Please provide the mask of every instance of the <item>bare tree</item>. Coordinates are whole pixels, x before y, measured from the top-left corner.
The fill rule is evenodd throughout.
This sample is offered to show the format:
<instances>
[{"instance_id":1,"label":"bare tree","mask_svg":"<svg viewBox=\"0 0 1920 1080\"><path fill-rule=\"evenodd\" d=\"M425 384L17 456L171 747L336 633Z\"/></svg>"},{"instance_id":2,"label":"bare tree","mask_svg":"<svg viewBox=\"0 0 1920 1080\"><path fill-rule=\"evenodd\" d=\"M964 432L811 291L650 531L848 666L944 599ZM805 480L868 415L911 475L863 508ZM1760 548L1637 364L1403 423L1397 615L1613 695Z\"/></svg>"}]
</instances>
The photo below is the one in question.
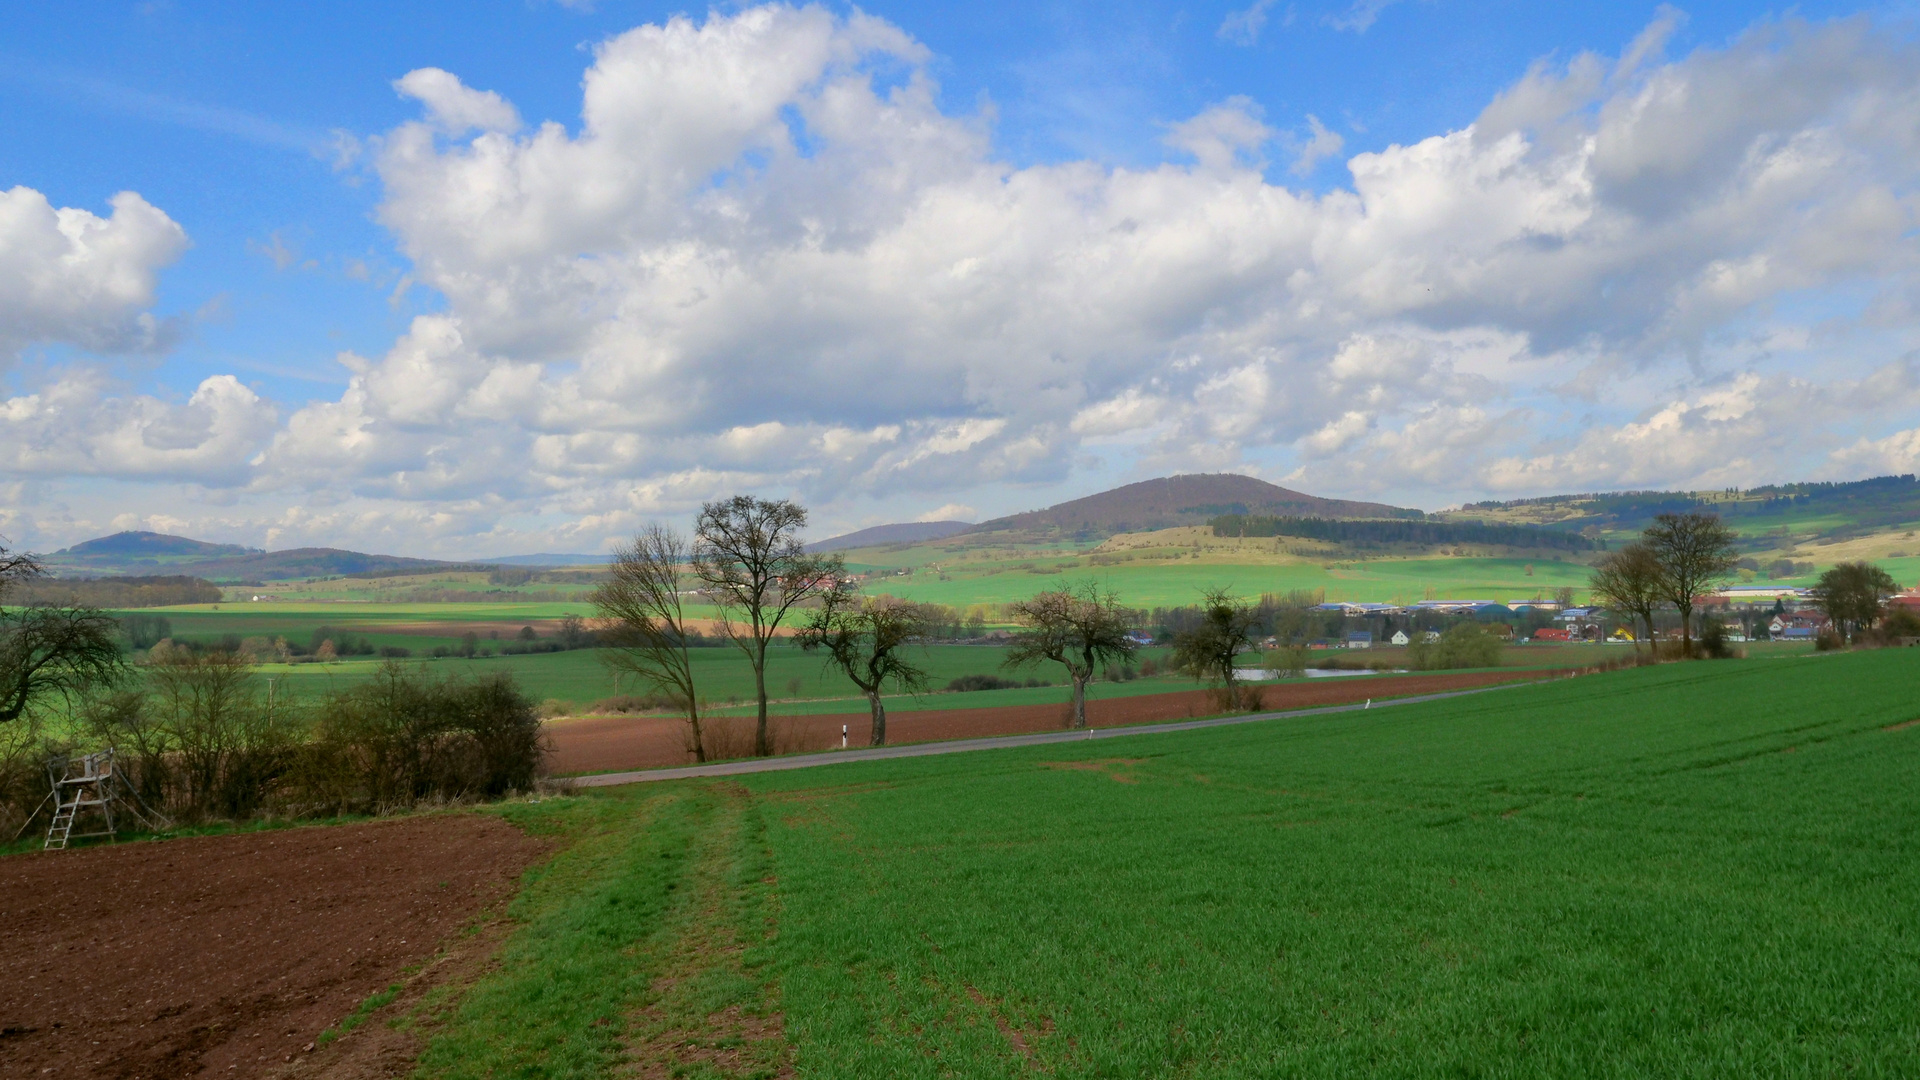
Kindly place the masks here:
<instances>
[{"instance_id":1,"label":"bare tree","mask_svg":"<svg viewBox=\"0 0 1920 1080\"><path fill-rule=\"evenodd\" d=\"M1129 619L1112 592L1103 592L1094 582L1043 593L1009 605L1009 614L1028 629L1013 638L1002 667L1013 668L1051 660L1065 667L1072 682L1072 728L1086 728L1085 686L1099 667L1129 660L1137 647L1129 635Z\"/></svg>"},{"instance_id":2,"label":"bare tree","mask_svg":"<svg viewBox=\"0 0 1920 1080\"><path fill-rule=\"evenodd\" d=\"M1733 571L1739 557L1734 534L1716 514L1690 512L1685 514L1661 513L1643 533L1643 540L1658 559L1665 598L1679 608L1683 641L1683 655L1692 658L1692 614L1698 598L1715 587Z\"/></svg>"},{"instance_id":3,"label":"bare tree","mask_svg":"<svg viewBox=\"0 0 1920 1080\"><path fill-rule=\"evenodd\" d=\"M839 555L808 554L798 535L808 522L806 509L788 500L762 500L748 495L705 504L697 518L693 565L720 610L722 631L746 654L754 670L758 707L754 754L764 756L770 753L765 669L767 648L782 622L795 607L836 588L845 566Z\"/></svg>"},{"instance_id":4,"label":"bare tree","mask_svg":"<svg viewBox=\"0 0 1920 1080\"><path fill-rule=\"evenodd\" d=\"M871 746L886 744L886 713L880 691L889 681L903 691L918 693L927 689L927 671L905 655L909 646L924 641L938 613L924 605L905 602L889 597L859 599L846 589L836 589L826 594L822 604L796 636L803 649L825 651L830 661L861 689L869 701L872 723Z\"/></svg>"},{"instance_id":5,"label":"bare tree","mask_svg":"<svg viewBox=\"0 0 1920 1080\"><path fill-rule=\"evenodd\" d=\"M0 724L17 720L38 700L53 694L71 695L117 680L124 670L114 619L97 610L79 606L33 606L8 609L0 606ZM45 571L31 554L11 552L0 546L0 602L10 588L43 575Z\"/></svg>"},{"instance_id":6,"label":"bare tree","mask_svg":"<svg viewBox=\"0 0 1920 1080\"><path fill-rule=\"evenodd\" d=\"M1644 639L1652 642L1654 629L1654 610L1665 597L1660 560L1645 543L1634 542L1604 556L1594 565L1589 584L1590 592L1598 604L1628 617L1629 623L1638 618L1644 626Z\"/></svg>"},{"instance_id":7,"label":"bare tree","mask_svg":"<svg viewBox=\"0 0 1920 1080\"><path fill-rule=\"evenodd\" d=\"M610 580L595 590L592 599L599 617L609 624L602 634L611 648L602 653L604 663L615 672L632 674L659 695L672 701L685 715L695 760L705 762L707 757L689 643L696 633L689 627L682 599L681 576L688 561L688 546L678 533L657 524L644 528L630 542L616 549Z\"/></svg>"},{"instance_id":8,"label":"bare tree","mask_svg":"<svg viewBox=\"0 0 1920 1080\"><path fill-rule=\"evenodd\" d=\"M1224 708L1235 709L1242 705L1235 679L1234 659L1238 654L1251 650L1258 617L1255 610L1225 589L1209 589L1202 598L1200 622L1194 627L1174 633L1172 667L1190 672L1197 678L1218 680L1224 688Z\"/></svg>"},{"instance_id":9,"label":"bare tree","mask_svg":"<svg viewBox=\"0 0 1920 1080\"><path fill-rule=\"evenodd\" d=\"M1865 561L1839 563L1821 575L1814 590L1817 606L1827 615L1843 638L1850 641L1881 618L1886 597L1899 593L1900 586L1883 568Z\"/></svg>"}]
</instances>

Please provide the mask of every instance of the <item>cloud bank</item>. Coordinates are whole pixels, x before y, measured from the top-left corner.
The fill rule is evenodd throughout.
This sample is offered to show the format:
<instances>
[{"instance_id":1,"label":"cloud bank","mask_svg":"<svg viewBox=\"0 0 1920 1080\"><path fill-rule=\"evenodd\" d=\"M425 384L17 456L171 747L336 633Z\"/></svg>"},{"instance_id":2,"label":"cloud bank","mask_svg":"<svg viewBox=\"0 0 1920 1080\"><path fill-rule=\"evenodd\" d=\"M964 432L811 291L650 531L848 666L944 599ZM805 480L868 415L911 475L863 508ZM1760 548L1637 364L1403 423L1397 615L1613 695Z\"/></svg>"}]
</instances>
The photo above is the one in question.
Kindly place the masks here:
<instances>
[{"instance_id":1,"label":"cloud bank","mask_svg":"<svg viewBox=\"0 0 1920 1080\"><path fill-rule=\"evenodd\" d=\"M1315 490L1440 505L1461 497L1595 487L1738 483L1894 467L1916 459L1915 183L1920 169L1920 48L1865 21L1763 23L1726 47L1666 60L1667 12L1616 61L1592 55L1532 69L1463 129L1350 157L1346 185L1318 194L1283 183L1343 143L1312 117L1283 135L1244 97L1167 125L1168 164L1134 170L1084 160L1016 167L995 156L988 117L942 111L925 47L883 19L774 5L641 27L599 44L585 73L579 124L526 126L510 101L435 68L396 81L423 116L367 142L384 196L379 216L446 311L418 319L384 357L342 356L354 377L342 397L278 411L233 381L208 380L185 406L114 395L88 373L4 405L0 457L16 475L170 476L231 490L276 510L284 536L343 526L502 543L501 520L530 520L544 541L588 543L737 487L792 493L824 506L976 504L995 485L1059 485L1093 454L1138 470L1243 468ZM0 198L0 275L76 274L93 298L73 308L0 307L0 339L138 349L154 272L185 244L177 225L131 194L104 223L18 189ZM46 443L54 400L90 400L91 421Z\"/></svg>"}]
</instances>

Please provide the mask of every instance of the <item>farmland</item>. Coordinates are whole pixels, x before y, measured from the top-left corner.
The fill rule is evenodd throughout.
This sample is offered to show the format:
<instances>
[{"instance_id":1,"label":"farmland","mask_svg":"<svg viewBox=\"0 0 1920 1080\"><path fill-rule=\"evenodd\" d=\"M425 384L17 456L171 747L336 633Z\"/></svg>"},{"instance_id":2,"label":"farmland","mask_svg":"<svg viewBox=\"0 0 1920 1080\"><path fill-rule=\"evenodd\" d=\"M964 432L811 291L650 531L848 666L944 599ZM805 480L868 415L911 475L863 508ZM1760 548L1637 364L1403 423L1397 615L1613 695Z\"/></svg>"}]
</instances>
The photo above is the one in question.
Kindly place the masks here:
<instances>
[{"instance_id":1,"label":"farmland","mask_svg":"<svg viewBox=\"0 0 1920 1080\"><path fill-rule=\"evenodd\" d=\"M340 1016L301 1076L402 1047L422 1077L663 1075L950 1076L1544 1075L1907 1075L1920 1063L1920 920L1908 899L1920 885L1920 795L1908 781L1920 762L1915 650L1662 665L1539 683L1452 700L1187 732L609 789L482 808L554 847L506 910L495 962L358 979L379 991Z\"/></svg>"},{"instance_id":2,"label":"farmland","mask_svg":"<svg viewBox=\"0 0 1920 1080\"><path fill-rule=\"evenodd\" d=\"M1920 761L1908 651L1823 658L1661 666L1418 706L1198 732L612 791L504 811L536 833L578 837L520 904L525 929L426 1053L426 1076L596 1075L621 1055L667 1063L727 1042L763 1064L789 1051L801 1075L835 1076L1518 1075L1903 1075L1920 1065L1920 921L1907 899L1919 885L1920 797L1906 781ZM576 952L583 940L630 944L631 965ZM560 977L569 995L541 993Z\"/></svg>"}]
</instances>

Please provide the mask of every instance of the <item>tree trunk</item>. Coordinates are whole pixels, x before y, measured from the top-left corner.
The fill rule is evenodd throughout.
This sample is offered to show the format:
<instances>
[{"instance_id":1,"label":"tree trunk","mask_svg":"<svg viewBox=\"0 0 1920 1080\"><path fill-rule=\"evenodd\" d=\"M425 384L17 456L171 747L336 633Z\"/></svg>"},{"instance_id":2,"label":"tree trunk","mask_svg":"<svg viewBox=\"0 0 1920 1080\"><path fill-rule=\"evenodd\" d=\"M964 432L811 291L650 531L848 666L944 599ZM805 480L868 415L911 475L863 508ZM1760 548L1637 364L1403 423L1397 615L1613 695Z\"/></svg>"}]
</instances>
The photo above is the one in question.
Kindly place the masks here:
<instances>
[{"instance_id":1,"label":"tree trunk","mask_svg":"<svg viewBox=\"0 0 1920 1080\"><path fill-rule=\"evenodd\" d=\"M870 704L872 723L870 746L885 746L886 730L886 712L880 693L876 690L867 693Z\"/></svg>"},{"instance_id":2,"label":"tree trunk","mask_svg":"<svg viewBox=\"0 0 1920 1080\"><path fill-rule=\"evenodd\" d=\"M701 724L696 705L690 703L688 707L688 721L690 725L696 761L703 763L707 760L705 753Z\"/></svg>"},{"instance_id":3,"label":"tree trunk","mask_svg":"<svg viewBox=\"0 0 1920 1080\"><path fill-rule=\"evenodd\" d=\"M1069 726L1074 729L1082 729L1088 727L1085 704L1085 689L1091 673L1084 674L1077 672L1072 672L1072 714Z\"/></svg>"},{"instance_id":4,"label":"tree trunk","mask_svg":"<svg viewBox=\"0 0 1920 1080\"><path fill-rule=\"evenodd\" d=\"M754 659L754 670L756 681L757 705L757 721L754 756L769 756L771 752L768 734L768 698L765 679L766 643L764 639L758 644Z\"/></svg>"},{"instance_id":5,"label":"tree trunk","mask_svg":"<svg viewBox=\"0 0 1920 1080\"><path fill-rule=\"evenodd\" d=\"M1691 648L1691 622L1692 608L1691 604L1680 605L1681 626L1683 638L1683 652L1682 659L1693 659L1693 654Z\"/></svg>"},{"instance_id":6,"label":"tree trunk","mask_svg":"<svg viewBox=\"0 0 1920 1080\"><path fill-rule=\"evenodd\" d=\"M1240 707L1240 700L1236 684L1234 680L1231 659L1223 666L1223 680L1225 688L1225 698L1227 711L1237 711Z\"/></svg>"}]
</instances>

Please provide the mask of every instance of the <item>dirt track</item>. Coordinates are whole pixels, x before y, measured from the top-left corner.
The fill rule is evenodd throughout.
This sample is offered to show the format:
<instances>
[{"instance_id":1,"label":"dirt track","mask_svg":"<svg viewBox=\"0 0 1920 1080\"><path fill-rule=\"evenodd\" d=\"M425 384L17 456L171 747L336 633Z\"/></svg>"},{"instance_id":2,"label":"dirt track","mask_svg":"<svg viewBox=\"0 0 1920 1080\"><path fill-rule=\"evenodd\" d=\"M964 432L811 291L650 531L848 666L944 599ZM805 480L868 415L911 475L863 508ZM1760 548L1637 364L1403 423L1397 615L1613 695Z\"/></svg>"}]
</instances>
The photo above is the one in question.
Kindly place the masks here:
<instances>
[{"instance_id":1,"label":"dirt track","mask_svg":"<svg viewBox=\"0 0 1920 1080\"><path fill-rule=\"evenodd\" d=\"M551 723L548 728L554 746L553 771L564 774L655 768L690 764L694 759L686 747L684 721L663 717L597 717ZM1305 708L1460 689L1543 677L1537 670L1318 680L1263 687L1263 708L1271 710ZM1058 730L1066 726L1068 706L1059 704L991 708L901 711L888 713L888 743L905 743ZM1209 691L1195 690L1088 702L1089 725L1107 727L1186 719L1220 712ZM839 746L842 724L847 726L850 746L869 745L870 718L864 713L772 717L777 753L827 750ZM729 718L717 735L724 748L715 757L745 756L750 719Z\"/></svg>"},{"instance_id":2,"label":"dirt track","mask_svg":"<svg viewBox=\"0 0 1920 1080\"><path fill-rule=\"evenodd\" d=\"M494 816L462 812L338 827L299 828L11 856L0 864L0 1077L172 1078L193 1075L257 1076L290 1058L370 996L435 954L438 944L483 908L509 895L523 869L547 848Z\"/></svg>"}]
</instances>

